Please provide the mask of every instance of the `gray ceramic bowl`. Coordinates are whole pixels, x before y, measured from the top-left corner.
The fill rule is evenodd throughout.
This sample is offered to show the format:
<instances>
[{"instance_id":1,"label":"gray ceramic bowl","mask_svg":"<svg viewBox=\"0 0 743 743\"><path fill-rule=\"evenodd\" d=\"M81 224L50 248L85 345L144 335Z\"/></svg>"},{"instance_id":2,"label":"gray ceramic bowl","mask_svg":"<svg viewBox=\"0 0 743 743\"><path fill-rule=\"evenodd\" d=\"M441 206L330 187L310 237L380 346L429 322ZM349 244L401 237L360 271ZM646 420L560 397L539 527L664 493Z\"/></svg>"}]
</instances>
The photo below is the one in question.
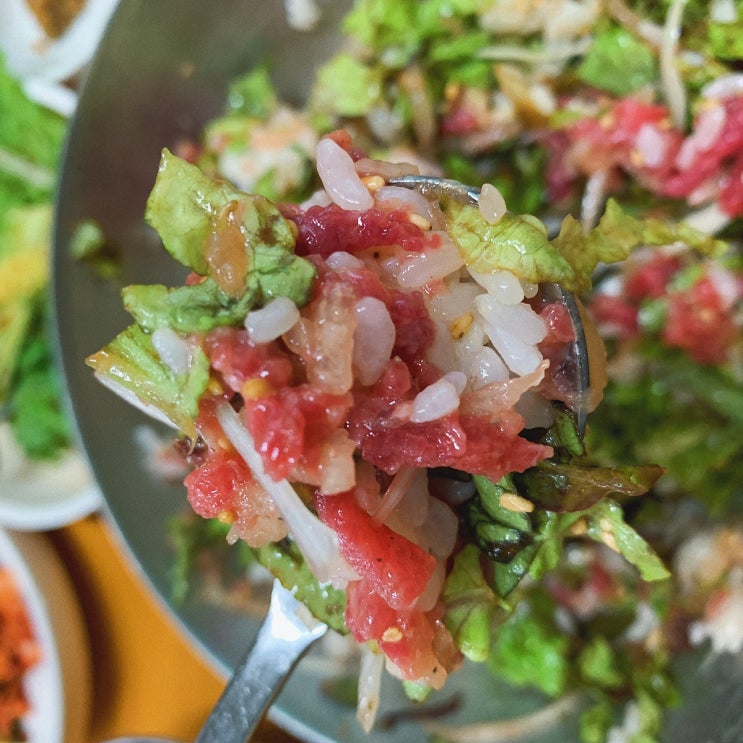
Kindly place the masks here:
<instances>
[{"instance_id":1,"label":"gray ceramic bowl","mask_svg":"<svg viewBox=\"0 0 743 743\"><path fill-rule=\"evenodd\" d=\"M258 624L242 615L191 600L179 606L170 599L169 572L173 557L166 535L168 520L185 507L183 488L163 485L148 473L133 437L144 418L97 383L82 361L130 323L121 305L118 283L101 280L86 266L69 257L70 236L81 219L94 218L124 257L121 284L162 282L172 284L179 280L171 261L142 220L145 201L154 178L161 148L198 133L203 123L222 110L228 81L261 61L268 61L280 92L291 102L301 102L318 63L327 57L338 43L337 24L350 2L322 2L323 22L318 32L296 32L287 27L283 3L272 0L123 0L93 62L71 130L60 183L55 241L54 292L61 361L79 433L110 512L135 563L169 611L183 626L198 647L227 675L242 653ZM406 743L427 738L422 728L410 722L366 736L355 722L353 710L329 701L321 692L322 674L310 658L299 666L271 713L275 720L299 738L312 742ZM689 659L682 676L695 686L686 708L670 717L666 739L675 743L743 741L743 660L727 657L696 670L697 659ZM496 684L484 669L467 666L432 703L460 694L465 706L449 720L454 723L510 717L537 709L542 702L536 695ZM528 740L542 743L578 740L574 720ZM384 686L383 712L408 705L394 681Z\"/></svg>"}]
</instances>

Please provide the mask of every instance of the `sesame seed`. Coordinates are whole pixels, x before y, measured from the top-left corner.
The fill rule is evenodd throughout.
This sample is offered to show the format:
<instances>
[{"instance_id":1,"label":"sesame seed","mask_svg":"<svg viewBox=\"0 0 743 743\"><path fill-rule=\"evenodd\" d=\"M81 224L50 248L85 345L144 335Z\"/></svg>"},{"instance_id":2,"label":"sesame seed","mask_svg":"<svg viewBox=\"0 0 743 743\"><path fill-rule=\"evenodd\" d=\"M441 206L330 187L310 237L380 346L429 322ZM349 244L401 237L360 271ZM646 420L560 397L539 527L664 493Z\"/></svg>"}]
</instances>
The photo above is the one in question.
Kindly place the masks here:
<instances>
[{"instance_id":1,"label":"sesame seed","mask_svg":"<svg viewBox=\"0 0 743 743\"><path fill-rule=\"evenodd\" d=\"M504 492L500 497L499 502L502 507L510 511L522 513L529 513L533 511L535 507L533 502L513 492Z\"/></svg>"}]
</instances>

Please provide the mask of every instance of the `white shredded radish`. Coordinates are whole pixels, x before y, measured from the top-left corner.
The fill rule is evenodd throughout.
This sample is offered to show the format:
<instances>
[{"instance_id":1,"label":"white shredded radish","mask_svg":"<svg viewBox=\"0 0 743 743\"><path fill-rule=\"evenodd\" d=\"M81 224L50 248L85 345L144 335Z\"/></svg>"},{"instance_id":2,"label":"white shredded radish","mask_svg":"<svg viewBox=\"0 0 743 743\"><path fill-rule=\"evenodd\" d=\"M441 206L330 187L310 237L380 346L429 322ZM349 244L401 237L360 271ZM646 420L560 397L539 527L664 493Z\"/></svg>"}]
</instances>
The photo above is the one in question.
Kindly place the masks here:
<instances>
[{"instance_id":1,"label":"white shredded radish","mask_svg":"<svg viewBox=\"0 0 743 743\"><path fill-rule=\"evenodd\" d=\"M531 298L535 297L539 290L539 284L534 282L530 282L522 279L520 281L524 294L525 298Z\"/></svg>"},{"instance_id":2,"label":"white shredded radish","mask_svg":"<svg viewBox=\"0 0 743 743\"><path fill-rule=\"evenodd\" d=\"M413 468L414 475L405 489L402 497L395 508L392 517L396 522L402 522L412 528L418 528L427 520L430 504L432 500L429 493L429 483L427 469ZM390 526L397 531L396 526Z\"/></svg>"},{"instance_id":3,"label":"white shredded radish","mask_svg":"<svg viewBox=\"0 0 743 743\"><path fill-rule=\"evenodd\" d=\"M698 148L703 151L708 150L714 146L721 135L727 121L727 113L725 108L721 105L710 105L704 107L700 113L695 128L694 136L696 140Z\"/></svg>"},{"instance_id":4,"label":"white shredded radish","mask_svg":"<svg viewBox=\"0 0 743 743\"><path fill-rule=\"evenodd\" d=\"M579 693L566 694L556 701L550 703L536 711L517 717L489 722L480 722L468 724L448 724L433 720L423 720L422 725L429 734L438 736L452 743L504 743L524 739L553 728L565 717L576 712L585 701L584 696Z\"/></svg>"},{"instance_id":5,"label":"white shredded radish","mask_svg":"<svg viewBox=\"0 0 743 743\"><path fill-rule=\"evenodd\" d=\"M630 625L622 634L622 640L628 642L637 643L642 642L661 626L660 617L655 609L646 599L638 603L634 620Z\"/></svg>"},{"instance_id":6,"label":"white shredded radish","mask_svg":"<svg viewBox=\"0 0 743 743\"><path fill-rule=\"evenodd\" d=\"M171 432L164 436L155 431L151 426L142 424L135 427L133 437L147 470L163 481L173 481L182 480L188 474L190 467L173 445L173 441Z\"/></svg>"},{"instance_id":7,"label":"white shredded radish","mask_svg":"<svg viewBox=\"0 0 743 743\"><path fill-rule=\"evenodd\" d=\"M584 230L589 230L593 228L597 222L603 210L603 205L606 194L606 188L609 175L609 171L605 169L601 169L594 172L588 177L581 200L581 222Z\"/></svg>"},{"instance_id":8,"label":"white shredded radish","mask_svg":"<svg viewBox=\"0 0 743 743\"><path fill-rule=\"evenodd\" d=\"M642 736L643 732L643 716L639 704L634 701L628 701L624 707L622 721L608 729L606 736L606 743L628 743Z\"/></svg>"},{"instance_id":9,"label":"white shredded radish","mask_svg":"<svg viewBox=\"0 0 743 743\"><path fill-rule=\"evenodd\" d=\"M405 121L400 111L392 108L385 104L373 105L365 117L367 125L376 139L387 144L391 144L399 140L405 128Z\"/></svg>"},{"instance_id":10,"label":"white shredded radish","mask_svg":"<svg viewBox=\"0 0 743 743\"><path fill-rule=\"evenodd\" d=\"M689 639L692 645L697 645L709 639L713 650L718 653L739 653L743 648L743 585L737 583L723 589L708 602L704 618L693 623L689 629Z\"/></svg>"},{"instance_id":11,"label":"white shredded radish","mask_svg":"<svg viewBox=\"0 0 743 743\"><path fill-rule=\"evenodd\" d=\"M446 576L446 567L443 561L437 560L432 573L421 595L415 600L414 605L415 609L425 612L434 608L438 603Z\"/></svg>"},{"instance_id":12,"label":"white shredded radish","mask_svg":"<svg viewBox=\"0 0 743 743\"><path fill-rule=\"evenodd\" d=\"M467 384L467 375L463 372L459 370L456 370L445 373L442 378L445 379L452 384L459 395L463 393Z\"/></svg>"},{"instance_id":13,"label":"white shredded radish","mask_svg":"<svg viewBox=\"0 0 743 743\"><path fill-rule=\"evenodd\" d=\"M369 733L373 727L380 704L380 694L382 675L384 668L384 655L380 652L371 648L367 643L361 646L361 654L357 693L357 709L356 716L358 721L365 732Z\"/></svg>"},{"instance_id":14,"label":"white shredded radish","mask_svg":"<svg viewBox=\"0 0 743 743\"><path fill-rule=\"evenodd\" d=\"M429 498L427 516L421 530L427 536L427 544L422 545L438 558L447 559L453 551L456 544L458 532L458 517L451 507L437 498Z\"/></svg>"},{"instance_id":15,"label":"white shredded radish","mask_svg":"<svg viewBox=\"0 0 743 743\"><path fill-rule=\"evenodd\" d=\"M293 301L286 297L276 297L261 308L248 312L244 321L244 325L251 339L257 343L267 343L276 339L291 329L299 319L300 313Z\"/></svg>"},{"instance_id":16,"label":"white shredded radish","mask_svg":"<svg viewBox=\"0 0 743 743\"><path fill-rule=\"evenodd\" d=\"M309 567L316 579L322 583L330 583L339 588L344 588L349 580L356 580L360 578L340 554L337 535L331 528L321 522L305 505L288 480L274 480L265 472L260 455L256 449L251 435L243 425L238 415L227 402L217 404L216 417L224 433L248 466L258 482L272 497L287 525L288 530L305 558Z\"/></svg>"},{"instance_id":17,"label":"white shredded radish","mask_svg":"<svg viewBox=\"0 0 743 743\"><path fill-rule=\"evenodd\" d=\"M345 251L336 251L328 256L326 259L326 265L333 270L337 270L345 268L356 269L364 267L364 263L357 257Z\"/></svg>"},{"instance_id":18,"label":"white shredded radish","mask_svg":"<svg viewBox=\"0 0 743 743\"><path fill-rule=\"evenodd\" d=\"M374 175L378 175L386 181L393 178L409 175L414 175L419 173L418 166L410 162L391 161L374 159L366 157L361 157L355 163L355 168L360 176Z\"/></svg>"},{"instance_id":19,"label":"white shredded radish","mask_svg":"<svg viewBox=\"0 0 743 743\"><path fill-rule=\"evenodd\" d=\"M413 482L422 470L419 470L413 467L405 467L396 473L382 497L372 515L375 522L380 524L386 522L392 513L402 501L412 486ZM403 518L403 523L409 525L409 520Z\"/></svg>"},{"instance_id":20,"label":"white shredded radish","mask_svg":"<svg viewBox=\"0 0 743 743\"><path fill-rule=\"evenodd\" d=\"M697 230L705 234L712 235L716 234L726 227L731 221L731 217L721 210L717 202L715 202L688 214L685 219L685 223Z\"/></svg>"},{"instance_id":21,"label":"white shredded radish","mask_svg":"<svg viewBox=\"0 0 743 743\"><path fill-rule=\"evenodd\" d=\"M685 127L686 117L686 91L677 65L678 41L680 36L683 11L687 0L672 0L664 23L662 42L660 50L660 77L673 124L682 131Z\"/></svg>"},{"instance_id":22,"label":"white shredded radish","mask_svg":"<svg viewBox=\"0 0 743 743\"><path fill-rule=\"evenodd\" d=\"M373 197L360 178L356 170L351 156L333 140L326 137L319 141L316 148L316 162L318 174L326 191L334 203L346 210L365 211L371 209L374 203Z\"/></svg>"},{"instance_id":23,"label":"white shredded radish","mask_svg":"<svg viewBox=\"0 0 743 743\"><path fill-rule=\"evenodd\" d=\"M507 210L506 202L500 191L493 185L489 183L485 183L481 189L478 205L479 211L484 220L490 224L496 224L506 214Z\"/></svg>"},{"instance_id":24,"label":"white shredded radish","mask_svg":"<svg viewBox=\"0 0 743 743\"><path fill-rule=\"evenodd\" d=\"M413 401L413 410L409 420L415 423L423 423L438 419L455 411L459 405L459 395L454 383L443 377L426 387L417 394Z\"/></svg>"},{"instance_id":25,"label":"white shredded radish","mask_svg":"<svg viewBox=\"0 0 743 743\"><path fill-rule=\"evenodd\" d=\"M699 155L709 150L715 145L721 134L727 120L727 114L725 108L719 104L712 104L702 111L696 121L694 132L683 141L675 160L675 164L682 170L687 170L695 164Z\"/></svg>"},{"instance_id":26,"label":"white shredded radish","mask_svg":"<svg viewBox=\"0 0 743 743\"><path fill-rule=\"evenodd\" d=\"M524 419L524 427L528 429L537 428L548 428L555 422L555 414L554 409L550 402L537 393L527 390L515 404L514 408Z\"/></svg>"},{"instance_id":27,"label":"white shredded radish","mask_svg":"<svg viewBox=\"0 0 743 743\"><path fill-rule=\"evenodd\" d=\"M721 100L732 97L736 97L743 94L743 73L731 73L726 75L719 77L705 85L701 90L701 97L708 99Z\"/></svg>"},{"instance_id":28,"label":"white shredded radish","mask_svg":"<svg viewBox=\"0 0 743 743\"><path fill-rule=\"evenodd\" d=\"M389 360L395 343L396 329L385 304L379 299L367 296L360 299L355 305L356 323L353 339L353 353L352 362L360 382L365 386L373 385L380 377Z\"/></svg>"},{"instance_id":29,"label":"white shredded radish","mask_svg":"<svg viewBox=\"0 0 743 743\"><path fill-rule=\"evenodd\" d=\"M163 363L174 373L178 375L185 374L189 369L191 356L188 344L176 331L169 327L156 328L152 333L151 338L154 347Z\"/></svg>"}]
</instances>

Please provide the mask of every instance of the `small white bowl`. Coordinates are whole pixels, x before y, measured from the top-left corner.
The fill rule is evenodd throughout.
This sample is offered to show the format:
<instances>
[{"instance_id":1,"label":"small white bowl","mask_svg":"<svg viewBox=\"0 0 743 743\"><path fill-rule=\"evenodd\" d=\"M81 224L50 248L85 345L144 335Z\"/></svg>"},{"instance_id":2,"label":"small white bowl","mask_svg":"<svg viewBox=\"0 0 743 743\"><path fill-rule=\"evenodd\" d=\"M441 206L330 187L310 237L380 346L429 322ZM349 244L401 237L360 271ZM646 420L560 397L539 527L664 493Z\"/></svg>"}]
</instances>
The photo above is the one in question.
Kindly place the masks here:
<instances>
[{"instance_id":1,"label":"small white bowl","mask_svg":"<svg viewBox=\"0 0 743 743\"><path fill-rule=\"evenodd\" d=\"M14 576L25 603L33 630L41 651L41 661L27 672L24 683L31 710L23 720L29 743L84 743L87 735L90 713L91 687L91 668L89 648L82 615L66 570L48 538L40 534L16 533L0 529L0 565L9 569Z\"/></svg>"},{"instance_id":2,"label":"small white bowl","mask_svg":"<svg viewBox=\"0 0 743 743\"><path fill-rule=\"evenodd\" d=\"M49 39L24 0L1 0L0 5L0 49L5 57L10 71L23 82L27 94L33 99L67 116L73 112L76 102L76 93L62 84L81 70L91 59L108 21L119 0L89 0L63 35L56 39Z\"/></svg>"},{"instance_id":3,"label":"small white bowl","mask_svg":"<svg viewBox=\"0 0 743 743\"><path fill-rule=\"evenodd\" d=\"M23 453L14 438L8 422L2 422L0 426L0 527L25 531L40 531L60 528L96 511L102 504L102 496L92 477L83 456L75 448L63 453L62 458L51 461L31 461Z\"/></svg>"}]
</instances>

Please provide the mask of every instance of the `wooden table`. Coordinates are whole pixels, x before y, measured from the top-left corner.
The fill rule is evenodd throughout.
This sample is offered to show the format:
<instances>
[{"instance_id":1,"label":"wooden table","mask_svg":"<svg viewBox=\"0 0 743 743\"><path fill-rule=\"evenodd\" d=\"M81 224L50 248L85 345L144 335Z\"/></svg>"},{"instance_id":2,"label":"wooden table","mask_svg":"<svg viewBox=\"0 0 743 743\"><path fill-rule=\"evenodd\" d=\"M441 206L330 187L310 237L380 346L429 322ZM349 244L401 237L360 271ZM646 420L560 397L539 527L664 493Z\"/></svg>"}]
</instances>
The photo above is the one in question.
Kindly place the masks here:
<instances>
[{"instance_id":1,"label":"wooden table","mask_svg":"<svg viewBox=\"0 0 743 743\"><path fill-rule=\"evenodd\" d=\"M122 554L116 536L103 516L93 515L49 535L67 567L79 597L89 634L93 672L93 693L89 742L98 743L110 737L140 734L156 735L191 742L220 694L225 682L189 644L175 622L146 587L141 577ZM258 743L292 743L294 739L268 722L264 722L254 740Z\"/></svg>"}]
</instances>

